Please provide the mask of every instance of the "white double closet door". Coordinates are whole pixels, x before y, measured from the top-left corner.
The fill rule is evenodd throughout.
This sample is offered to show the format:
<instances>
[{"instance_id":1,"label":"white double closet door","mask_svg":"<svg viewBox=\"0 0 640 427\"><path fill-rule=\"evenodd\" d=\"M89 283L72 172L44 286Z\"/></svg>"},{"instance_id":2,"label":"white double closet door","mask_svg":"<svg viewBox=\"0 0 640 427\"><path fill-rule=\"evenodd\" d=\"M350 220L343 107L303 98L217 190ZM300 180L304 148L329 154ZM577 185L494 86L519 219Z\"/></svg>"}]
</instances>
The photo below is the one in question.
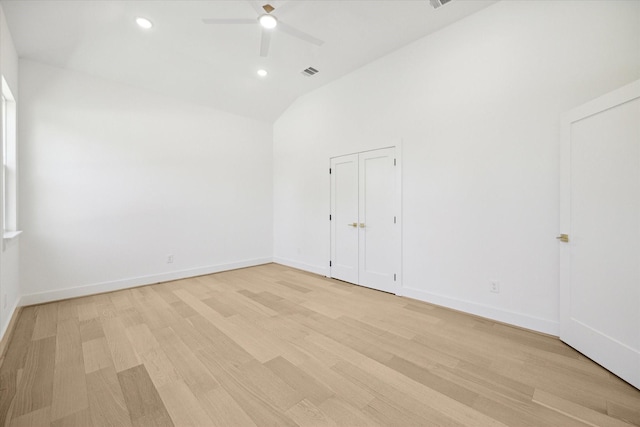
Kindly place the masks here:
<instances>
[{"instance_id":1,"label":"white double closet door","mask_svg":"<svg viewBox=\"0 0 640 427\"><path fill-rule=\"evenodd\" d=\"M331 158L331 189L331 245L330 276L337 279L388 292L397 293L400 260L399 211L399 176L394 147Z\"/></svg>"}]
</instances>

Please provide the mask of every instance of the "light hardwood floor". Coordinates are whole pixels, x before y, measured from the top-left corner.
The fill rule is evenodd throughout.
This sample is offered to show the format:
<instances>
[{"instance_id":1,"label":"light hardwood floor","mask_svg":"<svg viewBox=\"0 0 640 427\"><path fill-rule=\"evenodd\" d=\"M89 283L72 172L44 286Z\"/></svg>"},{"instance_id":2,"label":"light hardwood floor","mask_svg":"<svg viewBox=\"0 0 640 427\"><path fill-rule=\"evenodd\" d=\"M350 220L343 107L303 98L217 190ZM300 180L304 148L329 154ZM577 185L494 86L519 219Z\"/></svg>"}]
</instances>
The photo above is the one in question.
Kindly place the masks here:
<instances>
[{"instance_id":1,"label":"light hardwood floor","mask_svg":"<svg viewBox=\"0 0 640 427\"><path fill-rule=\"evenodd\" d=\"M640 425L640 392L556 339L428 304L324 278L275 264L256 267L31 307L22 310L0 374L0 425L19 426L317 426L617 426Z\"/></svg>"}]
</instances>

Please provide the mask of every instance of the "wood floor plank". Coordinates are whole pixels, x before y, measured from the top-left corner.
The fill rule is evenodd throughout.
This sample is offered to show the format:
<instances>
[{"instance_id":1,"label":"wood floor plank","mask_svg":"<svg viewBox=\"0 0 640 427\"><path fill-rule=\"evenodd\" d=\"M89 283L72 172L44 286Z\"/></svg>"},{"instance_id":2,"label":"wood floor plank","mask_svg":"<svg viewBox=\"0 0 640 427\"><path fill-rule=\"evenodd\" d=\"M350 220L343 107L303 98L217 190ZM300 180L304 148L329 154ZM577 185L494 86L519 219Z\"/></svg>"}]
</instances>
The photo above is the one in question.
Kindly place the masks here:
<instances>
[{"instance_id":1,"label":"wood floor plank","mask_svg":"<svg viewBox=\"0 0 640 427\"><path fill-rule=\"evenodd\" d=\"M234 315L228 318L226 322L218 324L221 331L230 337L234 337L234 341L245 350L254 358L260 362L264 362L280 355L281 348L273 337L266 336L260 329L244 319Z\"/></svg>"},{"instance_id":2,"label":"wood floor plank","mask_svg":"<svg viewBox=\"0 0 640 427\"><path fill-rule=\"evenodd\" d=\"M180 300L172 291L172 285L176 282L165 282L152 287L153 291L157 293L167 304L172 305L177 302L180 302Z\"/></svg>"},{"instance_id":3,"label":"wood floor plank","mask_svg":"<svg viewBox=\"0 0 640 427\"><path fill-rule=\"evenodd\" d=\"M8 425L13 415L11 412L11 408L15 400L15 396L18 388L17 370L0 370L0 425Z\"/></svg>"},{"instance_id":4,"label":"wood floor plank","mask_svg":"<svg viewBox=\"0 0 640 427\"><path fill-rule=\"evenodd\" d=\"M628 406L622 405L616 402L612 401L607 401L607 415L614 418L624 421L628 423L636 426L640 426L640 405Z\"/></svg>"},{"instance_id":5,"label":"wood floor plank","mask_svg":"<svg viewBox=\"0 0 640 427\"><path fill-rule=\"evenodd\" d=\"M233 336L237 342L255 358L262 362L268 361L280 355L284 356L296 363L306 360L307 356L285 341L281 339L275 334L269 334L262 326L261 322L256 323L248 320L240 316L235 315L228 318L228 323L221 328L228 336Z\"/></svg>"},{"instance_id":6,"label":"wood floor plank","mask_svg":"<svg viewBox=\"0 0 640 427\"><path fill-rule=\"evenodd\" d=\"M57 318L58 322L72 318L78 318L78 312L77 307L79 303L77 299L68 299L70 300L65 300L57 302L56 304L58 308L58 313Z\"/></svg>"},{"instance_id":7,"label":"wood floor plank","mask_svg":"<svg viewBox=\"0 0 640 427\"><path fill-rule=\"evenodd\" d=\"M145 324L151 329L156 329L170 326L172 322L170 307L164 300L154 293L149 291L146 286L141 288L133 289L131 291L132 299L135 308L142 318Z\"/></svg>"},{"instance_id":8,"label":"wood floor plank","mask_svg":"<svg viewBox=\"0 0 640 427\"><path fill-rule=\"evenodd\" d=\"M292 388L301 393L304 398L313 404L318 405L334 395L332 391L318 382L312 377L307 374L302 370L281 356L279 356L263 364L268 368Z\"/></svg>"},{"instance_id":9,"label":"wood floor plank","mask_svg":"<svg viewBox=\"0 0 640 427\"><path fill-rule=\"evenodd\" d=\"M308 287L301 286L292 282L284 280L279 280L274 283L280 284L279 285L287 287L294 290L298 292L307 293L312 291L312 289Z\"/></svg>"},{"instance_id":10,"label":"wood floor plank","mask_svg":"<svg viewBox=\"0 0 640 427\"><path fill-rule=\"evenodd\" d=\"M189 320L196 332L208 339L205 353L214 355L222 362L226 364L230 363L239 364L249 362L255 360L253 356L245 349L241 347L238 343L204 318L199 315L190 318ZM244 337L237 339L243 341Z\"/></svg>"},{"instance_id":11,"label":"wood floor plank","mask_svg":"<svg viewBox=\"0 0 640 427\"><path fill-rule=\"evenodd\" d=\"M96 339L102 338L105 336L100 319L96 318L93 318L88 320L82 321L80 323L80 331L82 342L90 341Z\"/></svg>"},{"instance_id":12,"label":"wood floor plank","mask_svg":"<svg viewBox=\"0 0 640 427\"><path fill-rule=\"evenodd\" d=\"M263 392L242 380L242 376L238 376L229 370L223 368L221 362L215 355L208 351L200 350L197 355L201 361L220 383L223 388L253 421L259 426L268 425L290 427L298 426L276 406L268 396L265 396Z\"/></svg>"},{"instance_id":13,"label":"wood floor plank","mask_svg":"<svg viewBox=\"0 0 640 427\"><path fill-rule=\"evenodd\" d=\"M490 370L483 366L478 366L468 362L461 362L454 368L437 365L432 368L440 377L445 378L481 395L507 401L513 400L521 402L531 402L535 388L512 378L502 375L495 371Z\"/></svg>"},{"instance_id":14,"label":"wood floor plank","mask_svg":"<svg viewBox=\"0 0 640 427\"><path fill-rule=\"evenodd\" d=\"M95 427L129 427L132 425L130 416L115 368L113 366L109 366L86 375L87 387L89 398L89 402L91 413L91 425Z\"/></svg>"},{"instance_id":15,"label":"wood floor plank","mask_svg":"<svg viewBox=\"0 0 640 427\"><path fill-rule=\"evenodd\" d=\"M158 329L153 332L164 352L176 370L180 377L197 396L219 387L219 384L208 371L193 352L170 327L162 329Z\"/></svg>"},{"instance_id":16,"label":"wood floor plank","mask_svg":"<svg viewBox=\"0 0 640 427\"><path fill-rule=\"evenodd\" d=\"M143 354L140 358L154 384L158 388L167 385L169 385L180 380L180 376L177 372L175 368L162 349L158 348Z\"/></svg>"},{"instance_id":17,"label":"wood floor plank","mask_svg":"<svg viewBox=\"0 0 640 427\"><path fill-rule=\"evenodd\" d=\"M256 316L262 316L269 317L278 315L277 311L270 308L239 292L230 292L225 294L226 300L234 303L234 306L239 313L248 318L256 318Z\"/></svg>"},{"instance_id":18,"label":"wood floor plank","mask_svg":"<svg viewBox=\"0 0 640 427\"><path fill-rule=\"evenodd\" d=\"M543 390L536 390L533 396L533 402L537 403L562 414L568 416L593 427L628 427L628 423L610 417L604 414L591 410L585 410L585 408L579 405L554 395Z\"/></svg>"},{"instance_id":19,"label":"wood floor plank","mask_svg":"<svg viewBox=\"0 0 640 427\"><path fill-rule=\"evenodd\" d=\"M472 409L468 406L417 382L375 361L366 358L358 367L345 362L336 365L335 369L385 398L383 401L392 402L401 408L428 419L440 418L442 423L451 423L456 422L463 425L505 426L501 422ZM437 414L433 410L434 406L438 408ZM427 406L419 402L428 402Z\"/></svg>"},{"instance_id":20,"label":"wood floor plank","mask_svg":"<svg viewBox=\"0 0 640 427\"><path fill-rule=\"evenodd\" d=\"M95 303L92 297L88 297L86 302L78 305L77 307L78 313L78 317L80 321L84 321L100 317L99 316L98 311Z\"/></svg>"},{"instance_id":21,"label":"wood floor plank","mask_svg":"<svg viewBox=\"0 0 640 427\"><path fill-rule=\"evenodd\" d=\"M237 314L237 310L231 305L225 302L224 294L219 292L214 292L212 297L202 300L202 301L217 312L224 317L228 317Z\"/></svg>"},{"instance_id":22,"label":"wood floor plank","mask_svg":"<svg viewBox=\"0 0 640 427\"><path fill-rule=\"evenodd\" d=\"M197 312L190 307L185 303L182 301L177 301L170 304L173 310L184 318L187 318L197 314Z\"/></svg>"},{"instance_id":23,"label":"wood floor plank","mask_svg":"<svg viewBox=\"0 0 640 427\"><path fill-rule=\"evenodd\" d=\"M122 291L118 291L110 293L109 296L116 310L120 311L126 310L130 308L133 308L133 304L130 298L130 294L129 290L124 290Z\"/></svg>"},{"instance_id":24,"label":"wood floor plank","mask_svg":"<svg viewBox=\"0 0 640 427\"><path fill-rule=\"evenodd\" d=\"M88 408L72 413L64 417L51 422L50 425L52 427L85 427L91 425L91 417Z\"/></svg>"},{"instance_id":25,"label":"wood floor plank","mask_svg":"<svg viewBox=\"0 0 640 427\"><path fill-rule=\"evenodd\" d=\"M337 425L335 421L326 414L325 414L323 410L307 399L304 399L285 412L296 423L301 426L336 427Z\"/></svg>"},{"instance_id":26,"label":"wood floor plank","mask_svg":"<svg viewBox=\"0 0 640 427\"><path fill-rule=\"evenodd\" d=\"M500 426L563 427L640 425L640 392L555 338L429 304L330 279L277 264L265 265L24 308L16 317L15 330L0 369L0 426L122 426L127 427L191 425L248 427L265 426Z\"/></svg>"},{"instance_id":27,"label":"wood floor plank","mask_svg":"<svg viewBox=\"0 0 640 427\"><path fill-rule=\"evenodd\" d=\"M127 335L139 359L144 365L156 388L179 381L180 377L176 371L175 367L168 358L153 334L146 324L140 324L126 329Z\"/></svg>"},{"instance_id":28,"label":"wood floor plank","mask_svg":"<svg viewBox=\"0 0 640 427\"><path fill-rule=\"evenodd\" d=\"M229 370L235 378L239 379L245 384L256 392L260 394L279 409L285 411L303 399L302 393L296 390L280 378L260 362L253 360L238 366L232 366Z\"/></svg>"},{"instance_id":29,"label":"wood floor plank","mask_svg":"<svg viewBox=\"0 0 640 427\"><path fill-rule=\"evenodd\" d=\"M383 425L369 416L363 411L351 405L345 400L337 398L329 398L320 404L320 408L327 416L331 418L336 425L340 427L364 426L373 427L378 427Z\"/></svg>"},{"instance_id":30,"label":"wood floor plank","mask_svg":"<svg viewBox=\"0 0 640 427\"><path fill-rule=\"evenodd\" d=\"M133 426L144 426L148 425L169 426L175 426L164 404L144 366L140 364L117 373L117 375L130 416Z\"/></svg>"},{"instance_id":31,"label":"wood floor plank","mask_svg":"<svg viewBox=\"0 0 640 427\"><path fill-rule=\"evenodd\" d=\"M482 396L474 403L473 408L485 415L501 422L507 425L516 425L538 427L555 427L559 426L568 427L586 427L588 424L579 421L558 412L534 403L512 402L509 405L502 401Z\"/></svg>"},{"instance_id":32,"label":"wood floor plank","mask_svg":"<svg viewBox=\"0 0 640 427\"><path fill-rule=\"evenodd\" d=\"M44 407L11 419L11 424L6 424L10 427L48 427L50 424L50 407Z\"/></svg>"},{"instance_id":33,"label":"wood floor plank","mask_svg":"<svg viewBox=\"0 0 640 427\"><path fill-rule=\"evenodd\" d=\"M180 426L208 426L212 425L212 421L207 414L196 397L188 386L184 382L179 380L165 385L157 389L163 402L175 425Z\"/></svg>"},{"instance_id":34,"label":"wood floor plank","mask_svg":"<svg viewBox=\"0 0 640 427\"><path fill-rule=\"evenodd\" d=\"M38 340L44 338L56 336L56 329L58 313L58 306L54 303L41 305L36 307L36 319L32 336L32 340Z\"/></svg>"},{"instance_id":35,"label":"wood floor plank","mask_svg":"<svg viewBox=\"0 0 640 427\"><path fill-rule=\"evenodd\" d=\"M139 324L144 323L145 320L138 310L134 307L130 307L125 309L118 311L118 318L121 320L122 324L125 328Z\"/></svg>"},{"instance_id":36,"label":"wood floor plank","mask_svg":"<svg viewBox=\"0 0 640 427\"><path fill-rule=\"evenodd\" d=\"M201 403L203 408L207 413L211 421L212 426L258 427L257 425L239 404L231 396L222 386L221 386L202 393L197 393L198 398Z\"/></svg>"},{"instance_id":37,"label":"wood floor plank","mask_svg":"<svg viewBox=\"0 0 640 427\"><path fill-rule=\"evenodd\" d=\"M113 363L106 338L103 337L83 342L82 345L84 361L85 373L90 373L108 367L113 366Z\"/></svg>"},{"instance_id":38,"label":"wood floor plank","mask_svg":"<svg viewBox=\"0 0 640 427\"><path fill-rule=\"evenodd\" d=\"M145 324L139 324L126 328L126 334L134 350L138 356L141 356L160 347L158 342L148 326Z\"/></svg>"},{"instance_id":39,"label":"wood floor plank","mask_svg":"<svg viewBox=\"0 0 640 427\"><path fill-rule=\"evenodd\" d=\"M429 370L419 366L407 360L397 356L393 356L385 365L398 372L446 396L448 396L470 407L479 396L479 394L471 390L460 384L438 375L436 371Z\"/></svg>"},{"instance_id":40,"label":"wood floor plank","mask_svg":"<svg viewBox=\"0 0 640 427\"><path fill-rule=\"evenodd\" d=\"M337 399L339 398L350 406L361 409L370 403L375 397L370 390L360 386L349 378L340 374L333 369L333 365L328 366L317 360L313 359L309 359L301 365L299 367L318 382L333 392Z\"/></svg>"},{"instance_id":41,"label":"wood floor plank","mask_svg":"<svg viewBox=\"0 0 640 427\"><path fill-rule=\"evenodd\" d=\"M56 342L55 364L53 380L53 396L51 406L51 417L52 423L78 412L85 410L88 406L83 352L78 318L69 318L58 323Z\"/></svg>"},{"instance_id":42,"label":"wood floor plank","mask_svg":"<svg viewBox=\"0 0 640 427\"><path fill-rule=\"evenodd\" d=\"M88 408L88 397L83 364L74 366L70 365L64 365L60 366L56 365L54 375L52 404L51 409L51 422L62 419L70 415Z\"/></svg>"},{"instance_id":43,"label":"wood floor plank","mask_svg":"<svg viewBox=\"0 0 640 427\"><path fill-rule=\"evenodd\" d=\"M449 426L462 427L465 425L450 420L445 419L436 416L432 417L424 417L404 409L404 408L394 405L390 401L380 398L376 398L366 406L363 410L368 416L375 419L379 423L386 426L396 425L401 426L445 425Z\"/></svg>"},{"instance_id":44,"label":"wood floor plank","mask_svg":"<svg viewBox=\"0 0 640 427\"><path fill-rule=\"evenodd\" d=\"M50 407L52 403L53 382L55 362L56 344L56 339L54 335L49 337L31 341L26 357L24 369L20 381L20 387L16 395L13 410L13 417L20 416L45 407Z\"/></svg>"},{"instance_id":45,"label":"wood floor plank","mask_svg":"<svg viewBox=\"0 0 640 427\"><path fill-rule=\"evenodd\" d=\"M118 317L118 311L107 294L103 294L96 297L95 302L97 312L100 319L113 318Z\"/></svg>"},{"instance_id":46,"label":"wood floor plank","mask_svg":"<svg viewBox=\"0 0 640 427\"><path fill-rule=\"evenodd\" d=\"M129 369L140 364L140 361L126 333L126 330L122 322L118 317L113 319L103 319L102 325L112 359L117 372Z\"/></svg>"},{"instance_id":47,"label":"wood floor plank","mask_svg":"<svg viewBox=\"0 0 640 427\"><path fill-rule=\"evenodd\" d=\"M16 323L15 330L10 342L4 359L2 363L2 371L6 372L11 371L16 371L24 366L25 359L33 333L35 327L37 311L35 307L23 307Z\"/></svg>"}]
</instances>

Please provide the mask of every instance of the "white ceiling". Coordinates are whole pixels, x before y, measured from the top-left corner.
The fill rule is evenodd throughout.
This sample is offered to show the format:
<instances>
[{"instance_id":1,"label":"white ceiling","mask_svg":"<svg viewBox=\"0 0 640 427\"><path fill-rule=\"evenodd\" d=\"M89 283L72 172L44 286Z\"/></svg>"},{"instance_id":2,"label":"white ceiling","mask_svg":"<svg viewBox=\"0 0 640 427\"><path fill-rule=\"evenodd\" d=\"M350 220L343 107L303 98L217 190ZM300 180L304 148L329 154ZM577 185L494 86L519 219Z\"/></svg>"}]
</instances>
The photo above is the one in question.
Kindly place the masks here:
<instances>
[{"instance_id":1,"label":"white ceiling","mask_svg":"<svg viewBox=\"0 0 640 427\"><path fill-rule=\"evenodd\" d=\"M10 0L2 0L2 4L18 53L22 57L81 72L257 119L273 121L299 96L350 72L361 66L496 2L496 0L455 0L436 10L431 7L428 0L268 0L277 9L272 13L282 21L325 41L321 48L274 30L268 58L259 57L260 27L256 25L204 25L202 18L233 18L256 19L256 11L246 0L188 1ZM145 16L155 24L151 30L142 30L133 22L137 16ZM313 77L302 76L301 71L310 66L321 71ZM266 68L270 74L265 78L257 77L256 70Z\"/></svg>"}]
</instances>

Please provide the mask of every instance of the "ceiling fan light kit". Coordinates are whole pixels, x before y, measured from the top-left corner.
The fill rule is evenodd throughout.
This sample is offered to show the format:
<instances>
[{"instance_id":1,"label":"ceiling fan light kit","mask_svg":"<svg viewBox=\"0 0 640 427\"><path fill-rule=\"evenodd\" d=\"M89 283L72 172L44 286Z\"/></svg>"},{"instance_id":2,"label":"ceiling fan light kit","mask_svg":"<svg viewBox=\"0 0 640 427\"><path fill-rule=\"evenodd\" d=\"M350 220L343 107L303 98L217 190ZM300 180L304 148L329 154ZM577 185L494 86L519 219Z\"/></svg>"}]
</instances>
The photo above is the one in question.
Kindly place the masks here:
<instances>
[{"instance_id":1,"label":"ceiling fan light kit","mask_svg":"<svg viewBox=\"0 0 640 427\"><path fill-rule=\"evenodd\" d=\"M277 18L272 15L268 14L264 14L259 17L258 20L260 22L261 26L267 29L272 29L276 27L278 23Z\"/></svg>"},{"instance_id":2,"label":"ceiling fan light kit","mask_svg":"<svg viewBox=\"0 0 640 427\"><path fill-rule=\"evenodd\" d=\"M148 29L152 28L153 24L149 19L142 17L137 17L136 20L135 20L138 26L144 29Z\"/></svg>"}]
</instances>

